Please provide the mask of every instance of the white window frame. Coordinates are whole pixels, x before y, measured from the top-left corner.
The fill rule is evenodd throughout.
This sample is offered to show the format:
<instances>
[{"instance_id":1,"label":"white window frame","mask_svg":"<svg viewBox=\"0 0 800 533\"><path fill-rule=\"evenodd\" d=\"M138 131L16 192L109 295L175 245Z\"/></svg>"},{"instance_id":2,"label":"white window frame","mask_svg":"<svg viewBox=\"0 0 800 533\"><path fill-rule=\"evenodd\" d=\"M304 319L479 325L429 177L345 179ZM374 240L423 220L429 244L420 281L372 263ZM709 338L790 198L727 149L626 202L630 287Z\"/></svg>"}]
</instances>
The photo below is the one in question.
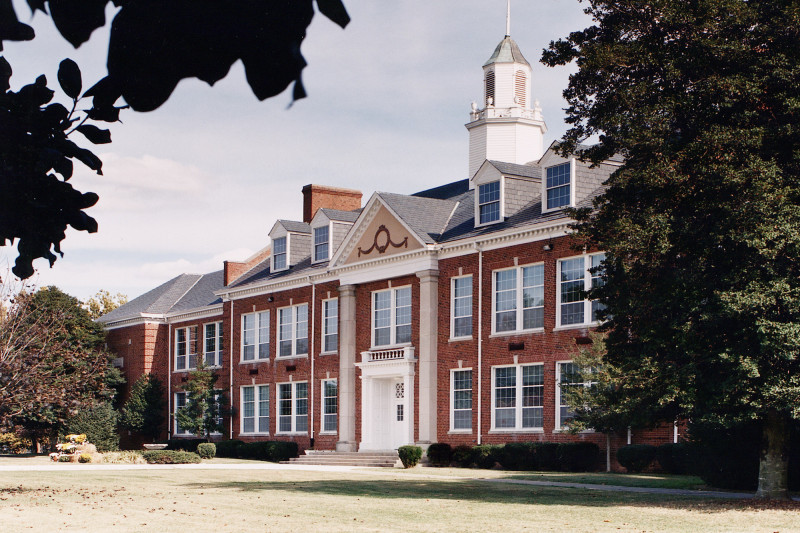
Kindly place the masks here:
<instances>
[{"instance_id":1,"label":"white window frame","mask_svg":"<svg viewBox=\"0 0 800 533\"><path fill-rule=\"evenodd\" d=\"M308 303L303 303L277 309L276 330L277 341L276 344L276 359L282 359L307 356L309 348L309 307ZM281 355L281 342L291 342L291 352L285 355ZM289 326L291 333L290 337L284 339L282 325L285 324ZM298 321L298 313L300 308L305 308L305 322ZM305 338L305 351L298 351L298 343ZM291 320L287 323L282 323L281 320L287 310ZM301 323L305 323L304 336L299 336Z\"/></svg>"},{"instance_id":2,"label":"white window frame","mask_svg":"<svg viewBox=\"0 0 800 533\"><path fill-rule=\"evenodd\" d=\"M575 158L570 158L570 159L546 166L542 170L542 213L546 213L565 209L566 208L575 206L576 192L576 162ZM569 204L557 207L549 208L547 201L547 193L548 189L547 184L547 170L565 164L569 164L570 168L570 179L569 183L570 191L570 197Z\"/></svg>"},{"instance_id":3,"label":"white window frame","mask_svg":"<svg viewBox=\"0 0 800 533\"><path fill-rule=\"evenodd\" d=\"M474 321L472 320L473 316L473 310L472 306L473 302L473 284L472 275L468 274L451 278L451 297L450 330L450 338L454 340L457 339L468 339L472 338L473 332ZM470 302L469 309L469 315L456 316L456 312L457 308L456 303L456 286L457 280L462 280L464 279L469 279L470 293L468 297ZM467 335L456 335L456 319L470 317L470 333ZM464 299L468 296L462 296L458 299Z\"/></svg>"},{"instance_id":4,"label":"white window frame","mask_svg":"<svg viewBox=\"0 0 800 533\"><path fill-rule=\"evenodd\" d=\"M322 353L327 354L338 353L338 298L330 298L322 301L323 316L322 317ZM330 314L331 302L335 302L336 312L335 316ZM328 339L335 339L333 343L335 347L332 351L328 349Z\"/></svg>"},{"instance_id":5,"label":"white window frame","mask_svg":"<svg viewBox=\"0 0 800 533\"><path fill-rule=\"evenodd\" d=\"M590 270L592 267L592 257L605 256L604 252L594 253L562 258L557 261L556 290L556 329L567 329L599 325L598 321L593 320L593 303L596 301L589 299L585 299L581 301L583 305L583 321L570 324L562 324L562 306L565 305L562 301L562 284L565 283L562 279L562 266L563 262L582 258L584 263L583 273L584 291L589 291L592 287L593 279L600 277L593 276ZM566 304L577 304L579 302L566 302Z\"/></svg>"},{"instance_id":6,"label":"white window frame","mask_svg":"<svg viewBox=\"0 0 800 533\"><path fill-rule=\"evenodd\" d=\"M277 237L273 239L272 248L272 260L271 264L273 272L276 272L286 270L289 268L290 235L287 233L285 236ZM276 243L282 239L285 243L285 250L283 253L279 254L276 253ZM276 266L276 260L280 256L284 256L284 265L280 268Z\"/></svg>"},{"instance_id":7,"label":"white window frame","mask_svg":"<svg viewBox=\"0 0 800 533\"><path fill-rule=\"evenodd\" d=\"M270 403L271 401L269 384L254 384L240 387L240 435L250 435L267 436L271 433L269 432L270 416ZM252 389L253 393L253 417L245 416L245 389ZM245 431L245 418L253 418L253 431ZM266 416L262 416L261 408L266 403ZM264 432L262 424L266 418L266 429Z\"/></svg>"},{"instance_id":8,"label":"white window frame","mask_svg":"<svg viewBox=\"0 0 800 533\"><path fill-rule=\"evenodd\" d=\"M173 398L173 435L178 436L188 436L195 435L187 430L179 430L179 426L177 416L178 411L183 408L188 404L188 396L186 392L175 392ZM179 405L179 397L183 397L183 405Z\"/></svg>"},{"instance_id":9,"label":"white window frame","mask_svg":"<svg viewBox=\"0 0 800 533\"><path fill-rule=\"evenodd\" d=\"M490 407L491 415L491 422L490 433L542 433L544 430L544 401L545 397L544 384L544 363L531 363L528 364L496 365L491 367L491 403ZM496 369L501 368L516 368L515 387L515 423L514 427L502 427L498 428L496 425ZM524 398L523 367L540 367L542 375L542 384L533 386L541 388L542 405L538 406L527 406L539 408L542 416L542 426L523 427L523 420Z\"/></svg>"},{"instance_id":10,"label":"white window frame","mask_svg":"<svg viewBox=\"0 0 800 533\"><path fill-rule=\"evenodd\" d=\"M321 384L320 395L321 399L320 406L321 410L320 423L320 434L327 434L329 435L338 433L338 381L335 377L321 380ZM330 396L326 387L326 383L333 383L335 390L335 395ZM333 429L329 429L329 422L333 419Z\"/></svg>"},{"instance_id":11,"label":"white window frame","mask_svg":"<svg viewBox=\"0 0 800 533\"><path fill-rule=\"evenodd\" d=\"M486 226L499 223L505 219L504 212L504 192L505 180L503 176L498 179L493 179L480 183L475 183L475 206L474 213L475 227ZM493 183L499 183L499 207L498 218L495 220L485 222L481 222L480 216L482 205L486 205L489 203L481 204L480 201L480 187L492 184Z\"/></svg>"},{"instance_id":12,"label":"white window frame","mask_svg":"<svg viewBox=\"0 0 800 533\"><path fill-rule=\"evenodd\" d=\"M173 372L188 372L196 369L197 359L197 341L198 329L196 325L194 326L188 326L179 328L175 328L174 341L174 345ZM184 355L179 355L179 347L181 343L179 340L182 331L184 337L185 351ZM183 365L179 365L179 357L183 357L184 361Z\"/></svg>"},{"instance_id":13,"label":"white window frame","mask_svg":"<svg viewBox=\"0 0 800 533\"><path fill-rule=\"evenodd\" d=\"M556 395L555 396L555 431L562 431L568 429L568 426L562 425L561 414L561 407L570 407L562 402L561 379L562 369L562 365L569 364L574 364L574 360L563 360L561 361L556 361L555 384ZM598 382L589 380L573 384L577 386L581 385L585 387L592 387ZM592 432L595 430L589 429L580 432Z\"/></svg>"},{"instance_id":14,"label":"white window frame","mask_svg":"<svg viewBox=\"0 0 800 533\"><path fill-rule=\"evenodd\" d=\"M449 433L461 433L470 434L473 432L472 423L474 404L473 370L471 368L455 368L450 370L450 426ZM470 409L455 409L456 400L455 395L456 391L455 386L455 377L457 372L470 372ZM468 411L470 414L470 428L455 428L455 412L458 411ZM461 391L468 389L457 389Z\"/></svg>"},{"instance_id":15,"label":"white window frame","mask_svg":"<svg viewBox=\"0 0 800 533\"><path fill-rule=\"evenodd\" d=\"M287 435L291 434L302 435L308 434L309 428L309 393L307 380L299 382L290 382L278 383L276 387L276 435ZM281 430L282 420L288 417L290 420L290 430ZM283 389L288 386L291 393L289 399L281 399L281 393ZM306 396L301 398L298 394L298 389L300 385L305 385ZM288 400L290 403L290 410L289 414L283 414L282 410ZM298 422L304 418L306 428L298 430ZM305 401L305 413L302 413L303 409L303 401Z\"/></svg>"},{"instance_id":16,"label":"white window frame","mask_svg":"<svg viewBox=\"0 0 800 533\"><path fill-rule=\"evenodd\" d=\"M544 330L544 319L542 326L531 328L523 329L525 309L542 309L542 315L544 316L546 285L545 277L546 273L543 262L540 262L507 268L494 270L492 272L491 329L491 335L511 335L523 333L540 332ZM497 331L497 279L498 273L512 271L516 271L515 304L516 305L515 330ZM535 285L531 287L542 287L542 305L526 308L523 307L524 300L523 269L539 267L542 269L542 285Z\"/></svg>"},{"instance_id":17,"label":"white window frame","mask_svg":"<svg viewBox=\"0 0 800 533\"><path fill-rule=\"evenodd\" d=\"M240 363L249 363L269 361L270 355L270 310L257 311L257 312L242 314L240 320L241 324L240 347ZM253 359L245 359L245 348L251 345L246 344L246 334L245 323L247 318L252 318L253 322Z\"/></svg>"},{"instance_id":18,"label":"white window frame","mask_svg":"<svg viewBox=\"0 0 800 533\"><path fill-rule=\"evenodd\" d=\"M331 233L332 234L331 226L329 223L328 225L320 226L313 228L312 233L312 253L313 263L323 262L328 260L330 257ZM327 232L326 240L317 242L317 231L325 229ZM322 246L324 243L326 252L323 257L318 257L317 251L319 246Z\"/></svg>"},{"instance_id":19,"label":"white window frame","mask_svg":"<svg viewBox=\"0 0 800 533\"><path fill-rule=\"evenodd\" d=\"M410 284L405 286L395 287L371 292L371 343L372 349L385 349L398 346L407 346L412 343L413 335L413 290ZM376 338L375 309L376 298L377 294L390 292L390 323L388 327L390 328L390 342L387 344L376 345ZM397 292L407 289L409 291L410 309L409 324L397 324ZM398 326L407 326L410 328L409 341L400 343L397 342L397 330Z\"/></svg>"},{"instance_id":20,"label":"white window frame","mask_svg":"<svg viewBox=\"0 0 800 533\"><path fill-rule=\"evenodd\" d=\"M221 320L216 322L206 323L203 326L203 360L208 367L222 367L223 347L223 323ZM210 340L208 336L208 330L210 327L214 329L214 336L212 337L214 341L214 349L210 351L208 349L208 341ZM212 363L209 365L209 356L211 353Z\"/></svg>"}]
</instances>

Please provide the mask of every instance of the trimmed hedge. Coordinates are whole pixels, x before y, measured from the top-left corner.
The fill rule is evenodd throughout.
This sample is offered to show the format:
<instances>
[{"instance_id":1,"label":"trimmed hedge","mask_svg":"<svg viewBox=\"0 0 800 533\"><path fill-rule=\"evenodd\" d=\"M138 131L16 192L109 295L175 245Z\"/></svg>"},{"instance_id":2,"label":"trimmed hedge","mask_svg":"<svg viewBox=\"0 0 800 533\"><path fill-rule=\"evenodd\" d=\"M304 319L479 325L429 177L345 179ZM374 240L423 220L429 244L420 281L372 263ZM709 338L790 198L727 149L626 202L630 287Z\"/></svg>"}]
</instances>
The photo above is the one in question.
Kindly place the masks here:
<instances>
[{"instance_id":1,"label":"trimmed hedge","mask_svg":"<svg viewBox=\"0 0 800 533\"><path fill-rule=\"evenodd\" d=\"M200 463L202 458L196 453L192 452L169 450L153 450L149 451L145 451L142 455L148 464L185 464Z\"/></svg>"},{"instance_id":2,"label":"trimmed hedge","mask_svg":"<svg viewBox=\"0 0 800 533\"><path fill-rule=\"evenodd\" d=\"M524 442L520 443L508 443L500 447L497 455L498 461L504 469L513 470L580 471L593 471L597 469L599 454L599 448L596 444L587 442L565 443L539 442Z\"/></svg>"},{"instance_id":3,"label":"trimmed hedge","mask_svg":"<svg viewBox=\"0 0 800 533\"><path fill-rule=\"evenodd\" d=\"M216 457L233 458L239 458L238 450L239 446L245 444L242 440L225 440L215 443L216 447Z\"/></svg>"},{"instance_id":4,"label":"trimmed hedge","mask_svg":"<svg viewBox=\"0 0 800 533\"><path fill-rule=\"evenodd\" d=\"M208 442L206 439L196 438L186 438L184 439L171 439L167 441L167 446L166 450L179 451L196 452L199 444Z\"/></svg>"},{"instance_id":5,"label":"trimmed hedge","mask_svg":"<svg viewBox=\"0 0 800 533\"><path fill-rule=\"evenodd\" d=\"M452 460L457 466L462 467L470 467L472 462L472 447L467 445L460 445L453 448L452 453Z\"/></svg>"},{"instance_id":6,"label":"trimmed hedge","mask_svg":"<svg viewBox=\"0 0 800 533\"><path fill-rule=\"evenodd\" d=\"M655 446L647 444L635 444L621 447L617 451L616 457L618 462L629 472L636 473L641 472L651 465L656 456L657 450Z\"/></svg>"},{"instance_id":7,"label":"trimmed hedge","mask_svg":"<svg viewBox=\"0 0 800 533\"><path fill-rule=\"evenodd\" d=\"M244 442L236 440L222 441L216 444L217 457L225 457L249 459L261 460L275 462L285 461L298 456L299 449L297 443L293 442L279 441L268 441Z\"/></svg>"},{"instance_id":8,"label":"trimmed hedge","mask_svg":"<svg viewBox=\"0 0 800 533\"><path fill-rule=\"evenodd\" d=\"M197 446L197 452L199 456L203 459L211 459L215 457L216 453L216 447L214 443L202 443Z\"/></svg>"},{"instance_id":9,"label":"trimmed hedge","mask_svg":"<svg viewBox=\"0 0 800 533\"><path fill-rule=\"evenodd\" d=\"M693 451L689 445L685 443L669 443L660 445L656 449L656 458L661 468L665 473L682 475L686 474L690 474L695 471Z\"/></svg>"},{"instance_id":10,"label":"trimmed hedge","mask_svg":"<svg viewBox=\"0 0 800 533\"><path fill-rule=\"evenodd\" d=\"M562 471L575 472L587 472L596 471L600 454L599 445L589 442L571 442L569 443L559 443L558 452L559 463Z\"/></svg>"},{"instance_id":11,"label":"trimmed hedge","mask_svg":"<svg viewBox=\"0 0 800 533\"><path fill-rule=\"evenodd\" d=\"M426 453L431 465L436 466L449 466L452 460L453 452L452 447L446 443L433 443L428 448Z\"/></svg>"},{"instance_id":12,"label":"trimmed hedge","mask_svg":"<svg viewBox=\"0 0 800 533\"><path fill-rule=\"evenodd\" d=\"M422 456L422 448L418 446L412 446L408 445L398 447L398 454L404 468L410 468L416 466L419 462Z\"/></svg>"},{"instance_id":13,"label":"trimmed hedge","mask_svg":"<svg viewBox=\"0 0 800 533\"><path fill-rule=\"evenodd\" d=\"M513 442L505 444L501 451L499 461L503 468L509 470L530 471L538 469L538 464L536 450L538 443L526 442Z\"/></svg>"}]
</instances>

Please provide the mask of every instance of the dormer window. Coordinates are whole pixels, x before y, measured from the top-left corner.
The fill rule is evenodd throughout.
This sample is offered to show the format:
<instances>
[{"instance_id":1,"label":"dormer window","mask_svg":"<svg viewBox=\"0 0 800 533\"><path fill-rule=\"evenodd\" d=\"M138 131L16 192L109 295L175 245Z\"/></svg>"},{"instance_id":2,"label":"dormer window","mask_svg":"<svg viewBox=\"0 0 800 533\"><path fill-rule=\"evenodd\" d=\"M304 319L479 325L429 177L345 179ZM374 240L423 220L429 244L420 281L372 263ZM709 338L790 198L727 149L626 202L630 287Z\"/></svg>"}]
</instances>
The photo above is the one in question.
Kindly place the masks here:
<instances>
[{"instance_id":1,"label":"dormer window","mask_svg":"<svg viewBox=\"0 0 800 533\"><path fill-rule=\"evenodd\" d=\"M501 212L500 205L500 181L495 181L478 186L478 208L479 224L486 224L499 221Z\"/></svg>"},{"instance_id":2,"label":"dormer window","mask_svg":"<svg viewBox=\"0 0 800 533\"><path fill-rule=\"evenodd\" d=\"M287 237L273 239L273 271L283 270L287 268Z\"/></svg>"},{"instance_id":3,"label":"dormer window","mask_svg":"<svg viewBox=\"0 0 800 533\"><path fill-rule=\"evenodd\" d=\"M546 168L546 210L550 210L571 205L572 190L571 183L571 164L569 162Z\"/></svg>"},{"instance_id":4,"label":"dormer window","mask_svg":"<svg viewBox=\"0 0 800 533\"><path fill-rule=\"evenodd\" d=\"M314 228L314 262L324 261L329 258L329 226L325 226Z\"/></svg>"}]
</instances>

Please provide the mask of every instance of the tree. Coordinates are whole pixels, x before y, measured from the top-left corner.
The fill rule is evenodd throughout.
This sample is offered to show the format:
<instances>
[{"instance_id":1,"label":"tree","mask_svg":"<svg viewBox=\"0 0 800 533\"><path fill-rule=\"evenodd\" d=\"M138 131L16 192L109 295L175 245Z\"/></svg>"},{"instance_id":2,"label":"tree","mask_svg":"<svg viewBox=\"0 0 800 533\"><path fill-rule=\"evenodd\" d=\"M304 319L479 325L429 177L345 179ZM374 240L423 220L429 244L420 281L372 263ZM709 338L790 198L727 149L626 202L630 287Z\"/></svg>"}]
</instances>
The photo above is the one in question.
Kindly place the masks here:
<instances>
[{"instance_id":1,"label":"tree","mask_svg":"<svg viewBox=\"0 0 800 533\"><path fill-rule=\"evenodd\" d=\"M82 409L94 406L99 401L111 401L114 396L113 386L121 379L119 371L110 366L110 355L103 350L104 339L102 328L93 322L77 300L53 287L44 288L33 294L25 292L15 293L13 285L0 279L0 286L9 294L7 311L0 323L0 429L23 427L36 438L53 433Z\"/></svg>"},{"instance_id":2,"label":"tree","mask_svg":"<svg viewBox=\"0 0 800 533\"><path fill-rule=\"evenodd\" d=\"M306 63L299 49L314 13L313 0L238 0L223 2L208 0L179 0L162 3L148 0L112 0L118 10L111 25L107 64L108 74L82 95L93 99L87 118L116 123L123 107L116 104L121 97L136 111L153 111L167 100L181 79L195 77L211 85L225 77L234 62L242 60L250 87L259 101L278 94L294 82L293 99L305 98L301 75ZM67 224L78 230L97 231L97 222L82 211L98 202L96 193L78 193L67 183L72 173L72 157L101 174L102 162L95 155L66 139L74 119L61 104L46 105L54 96L43 75L17 93L8 90L12 67L0 56L0 109L4 119L0 126L0 247L19 239L15 274L24 279L33 274L33 260L42 257L54 264ZM110 0L26 0L33 13L49 14L60 34L76 48L88 40L94 31L106 25L105 10ZM4 41L24 41L34 39L34 29L18 20L11 0L0 0L0 52ZM319 11L344 28L350 19L341 0L315 0ZM73 62L65 78L59 69L59 82L74 103L81 93L80 73ZM80 122L77 129L93 143L111 141L109 132Z\"/></svg>"},{"instance_id":3,"label":"tree","mask_svg":"<svg viewBox=\"0 0 800 533\"><path fill-rule=\"evenodd\" d=\"M800 13L792 3L757 0L700 0L693 2L622 0L590 0L587 10L595 25L550 44L541 61L552 66L578 61L566 92L569 129L561 146L562 153L574 153L582 140L597 134L602 142L580 154L595 163L619 153L626 161L608 180L606 192L591 209L575 210L578 237L607 253L602 269L607 283L589 293L607 305L605 365L610 387L596 387L602 401L626 417L631 425L684 418L727 426L753 420L763 431L758 498L787 498L787 439L790 420L800 418L800 137L798 133L800 105Z\"/></svg>"},{"instance_id":4,"label":"tree","mask_svg":"<svg viewBox=\"0 0 800 533\"><path fill-rule=\"evenodd\" d=\"M221 407L225 401L222 393L214 387L218 378L200 359L196 370L192 371L183 389L186 393L186 406L176 411L176 419L179 426L183 429L195 434L209 438L211 433L223 431L218 419L224 414Z\"/></svg>"},{"instance_id":5,"label":"tree","mask_svg":"<svg viewBox=\"0 0 800 533\"><path fill-rule=\"evenodd\" d=\"M95 445L99 452L115 451L119 449L119 442L120 438L117 428L118 414L110 402L100 402L93 406L82 409L66 423L66 432L70 434L86 434L88 442Z\"/></svg>"},{"instance_id":6,"label":"tree","mask_svg":"<svg viewBox=\"0 0 800 533\"><path fill-rule=\"evenodd\" d=\"M120 292L113 296L108 290L100 290L92 297L83 303L83 307L88 311L89 315L92 319L96 319L127 303L129 298Z\"/></svg>"},{"instance_id":7,"label":"tree","mask_svg":"<svg viewBox=\"0 0 800 533\"><path fill-rule=\"evenodd\" d=\"M153 441L159 438L164 427L166 403L164 389L159 379L154 374L143 374L132 386L130 396L122 408L120 420L121 425L131 430L145 435Z\"/></svg>"}]
</instances>

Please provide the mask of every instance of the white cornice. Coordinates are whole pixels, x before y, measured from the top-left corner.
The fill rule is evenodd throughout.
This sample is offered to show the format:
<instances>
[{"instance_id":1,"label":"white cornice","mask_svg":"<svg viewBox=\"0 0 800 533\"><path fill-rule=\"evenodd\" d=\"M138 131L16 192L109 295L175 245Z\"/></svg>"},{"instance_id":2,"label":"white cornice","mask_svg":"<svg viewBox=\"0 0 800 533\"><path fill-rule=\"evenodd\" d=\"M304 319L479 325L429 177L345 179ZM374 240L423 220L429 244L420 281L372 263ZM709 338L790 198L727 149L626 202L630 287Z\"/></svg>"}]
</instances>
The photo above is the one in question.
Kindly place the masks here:
<instances>
[{"instance_id":1,"label":"white cornice","mask_svg":"<svg viewBox=\"0 0 800 533\"><path fill-rule=\"evenodd\" d=\"M170 323L177 323L185 321L217 316L221 315L223 311L223 305L222 303L211 306L209 306L186 311L170 313L166 315L167 321Z\"/></svg>"},{"instance_id":2,"label":"white cornice","mask_svg":"<svg viewBox=\"0 0 800 533\"><path fill-rule=\"evenodd\" d=\"M442 244L437 247L440 259L473 253L476 245L485 250L491 250L521 244L563 237L572 232L569 227L574 221L570 219L561 219L545 226L513 228L487 236L473 236L460 240Z\"/></svg>"},{"instance_id":3,"label":"white cornice","mask_svg":"<svg viewBox=\"0 0 800 533\"><path fill-rule=\"evenodd\" d=\"M164 315L146 314L141 314L140 316L111 322L103 324L104 329L108 331L137 325L150 324L162 325L167 323L166 319Z\"/></svg>"},{"instance_id":4,"label":"white cornice","mask_svg":"<svg viewBox=\"0 0 800 533\"><path fill-rule=\"evenodd\" d=\"M300 287L309 285L312 279L315 283L322 283L336 279L330 270L328 269L310 274L306 272L271 280L269 279L257 284L245 286L240 288L224 288L216 292L216 295L221 297L225 300L234 300L257 295L270 293L292 288Z\"/></svg>"}]
</instances>

